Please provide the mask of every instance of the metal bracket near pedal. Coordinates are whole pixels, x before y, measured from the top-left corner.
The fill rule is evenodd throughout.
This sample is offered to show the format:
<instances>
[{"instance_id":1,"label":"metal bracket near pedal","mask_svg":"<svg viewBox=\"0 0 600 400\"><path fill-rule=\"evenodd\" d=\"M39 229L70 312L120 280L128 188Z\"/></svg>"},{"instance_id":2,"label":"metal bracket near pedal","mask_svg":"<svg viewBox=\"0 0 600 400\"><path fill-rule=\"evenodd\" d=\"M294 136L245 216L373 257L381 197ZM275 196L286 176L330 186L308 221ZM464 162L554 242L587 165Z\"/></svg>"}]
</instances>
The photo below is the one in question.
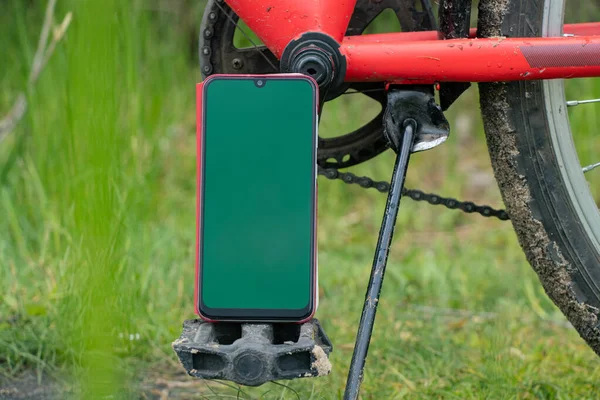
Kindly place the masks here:
<instances>
[{"instance_id":1,"label":"metal bracket near pedal","mask_svg":"<svg viewBox=\"0 0 600 400\"><path fill-rule=\"evenodd\" d=\"M446 141L450 133L450 126L443 113L441 107L437 104L431 87L420 87L416 86L409 90L391 87L388 92L388 105L383 116L384 134L390 145L395 152L399 152L399 140L403 129L402 122L410 118L418 122L412 152L424 151L435 147Z\"/></svg>"},{"instance_id":2,"label":"metal bracket near pedal","mask_svg":"<svg viewBox=\"0 0 600 400\"><path fill-rule=\"evenodd\" d=\"M276 380L323 376L328 375L332 368L328 357L332 349L332 345L317 319L301 324L279 323L272 324L210 323L197 319L184 321L182 334L172 345L186 371L192 376L205 379L222 379L249 386L259 386L267 382Z\"/></svg>"}]
</instances>

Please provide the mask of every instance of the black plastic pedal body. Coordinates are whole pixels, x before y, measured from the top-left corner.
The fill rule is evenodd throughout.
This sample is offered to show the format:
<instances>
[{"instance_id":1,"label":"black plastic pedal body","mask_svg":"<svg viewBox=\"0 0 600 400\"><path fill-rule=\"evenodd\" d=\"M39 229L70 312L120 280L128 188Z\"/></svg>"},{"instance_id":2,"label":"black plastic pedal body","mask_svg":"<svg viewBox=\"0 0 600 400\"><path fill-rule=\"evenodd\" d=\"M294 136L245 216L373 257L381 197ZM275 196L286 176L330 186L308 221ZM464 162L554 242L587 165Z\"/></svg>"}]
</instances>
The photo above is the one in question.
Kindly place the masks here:
<instances>
[{"instance_id":1,"label":"black plastic pedal body","mask_svg":"<svg viewBox=\"0 0 600 400\"><path fill-rule=\"evenodd\" d=\"M222 379L249 386L259 386L267 382L278 380L329 375L331 368L329 356L333 346L316 318L302 324L276 324L210 323L197 319L184 321L182 335L173 343L173 347L186 371L192 376L205 379Z\"/></svg>"}]
</instances>

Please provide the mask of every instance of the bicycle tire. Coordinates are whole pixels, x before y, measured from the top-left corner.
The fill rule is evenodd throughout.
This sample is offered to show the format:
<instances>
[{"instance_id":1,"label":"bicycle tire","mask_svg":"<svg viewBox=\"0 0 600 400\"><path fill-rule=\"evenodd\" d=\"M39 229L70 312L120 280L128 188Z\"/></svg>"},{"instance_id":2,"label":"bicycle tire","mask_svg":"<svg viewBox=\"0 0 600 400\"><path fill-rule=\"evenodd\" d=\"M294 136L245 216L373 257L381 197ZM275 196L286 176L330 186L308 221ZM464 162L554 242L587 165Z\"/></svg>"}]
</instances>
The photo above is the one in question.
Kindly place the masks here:
<instances>
[{"instance_id":1,"label":"bicycle tire","mask_svg":"<svg viewBox=\"0 0 600 400\"><path fill-rule=\"evenodd\" d=\"M597 232L600 215L597 211L591 212L582 187L583 172L567 171L565 166L577 161L576 151L573 159L565 159L569 146L559 135L571 137L566 105L557 109L557 99L564 96L563 81L525 81L506 83L480 83L480 102L488 147L496 179L521 246L548 295L593 350L600 356L600 334L598 316L600 305L600 237ZM524 1L518 0L482 0L479 6L478 33L479 37L528 37L561 35L565 0Z\"/></svg>"}]
</instances>

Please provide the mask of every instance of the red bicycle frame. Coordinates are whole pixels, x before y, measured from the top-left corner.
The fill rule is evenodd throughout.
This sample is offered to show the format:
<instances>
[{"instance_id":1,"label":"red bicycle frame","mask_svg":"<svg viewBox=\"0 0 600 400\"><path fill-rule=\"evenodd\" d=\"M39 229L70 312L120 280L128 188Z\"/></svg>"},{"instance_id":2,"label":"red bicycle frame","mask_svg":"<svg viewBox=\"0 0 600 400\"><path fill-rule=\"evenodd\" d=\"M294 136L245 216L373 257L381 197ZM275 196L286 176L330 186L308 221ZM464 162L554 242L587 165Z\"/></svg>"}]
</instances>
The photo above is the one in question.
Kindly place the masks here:
<instances>
[{"instance_id":1,"label":"red bicycle frame","mask_svg":"<svg viewBox=\"0 0 600 400\"><path fill-rule=\"evenodd\" d=\"M232 0L226 0L229 5L275 55L279 58L289 42L308 32L319 32L329 35L341 45L340 51L346 57L347 67L345 81L383 81L397 83L475 82L594 77L600 76L600 23L588 23L565 25L564 29L566 36L542 38L476 38L476 32L472 29L470 38L462 39L438 40L438 32L419 32L376 34L344 37L356 0Z\"/></svg>"}]
</instances>

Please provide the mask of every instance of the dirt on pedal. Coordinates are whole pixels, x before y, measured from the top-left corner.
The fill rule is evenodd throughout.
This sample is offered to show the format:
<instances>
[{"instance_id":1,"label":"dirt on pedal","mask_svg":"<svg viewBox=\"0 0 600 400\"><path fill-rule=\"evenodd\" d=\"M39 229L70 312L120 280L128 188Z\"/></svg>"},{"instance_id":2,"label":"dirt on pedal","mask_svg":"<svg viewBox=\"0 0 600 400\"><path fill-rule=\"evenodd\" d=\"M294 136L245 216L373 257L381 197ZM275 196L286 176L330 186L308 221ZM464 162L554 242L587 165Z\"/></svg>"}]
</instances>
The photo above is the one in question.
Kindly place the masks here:
<instances>
[{"instance_id":1,"label":"dirt on pedal","mask_svg":"<svg viewBox=\"0 0 600 400\"><path fill-rule=\"evenodd\" d=\"M572 287L572 280L568 272L571 267L561 254L556 244L551 241L541 222L534 217L536 213L532 209L531 194L524 178L517 169L519 152L516 141L516 136L525 132L517 132L515 127L511 126L506 83L481 83L480 88L481 108L483 116L487 142L495 176L512 223L528 260L539 277L547 294L562 311L587 343L600 355L600 333L596 326L599 320L591 308L578 301ZM482 1L480 5L478 31L485 37L502 36L502 20L508 8L508 0Z\"/></svg>"},{"instance_id":2,"label":"dirt on pedal","mask_svg":"<svg viewBox=\"0 0 600 400\"><path fill-rule=\"evenodd\" d=\"M327 375L331 372L332 366L330 361L327 355L322 347L317 345L313 348L312 352L314 359L311 366L317 371L317 376L323 376Z\"/></svg>"}]
</instances>

